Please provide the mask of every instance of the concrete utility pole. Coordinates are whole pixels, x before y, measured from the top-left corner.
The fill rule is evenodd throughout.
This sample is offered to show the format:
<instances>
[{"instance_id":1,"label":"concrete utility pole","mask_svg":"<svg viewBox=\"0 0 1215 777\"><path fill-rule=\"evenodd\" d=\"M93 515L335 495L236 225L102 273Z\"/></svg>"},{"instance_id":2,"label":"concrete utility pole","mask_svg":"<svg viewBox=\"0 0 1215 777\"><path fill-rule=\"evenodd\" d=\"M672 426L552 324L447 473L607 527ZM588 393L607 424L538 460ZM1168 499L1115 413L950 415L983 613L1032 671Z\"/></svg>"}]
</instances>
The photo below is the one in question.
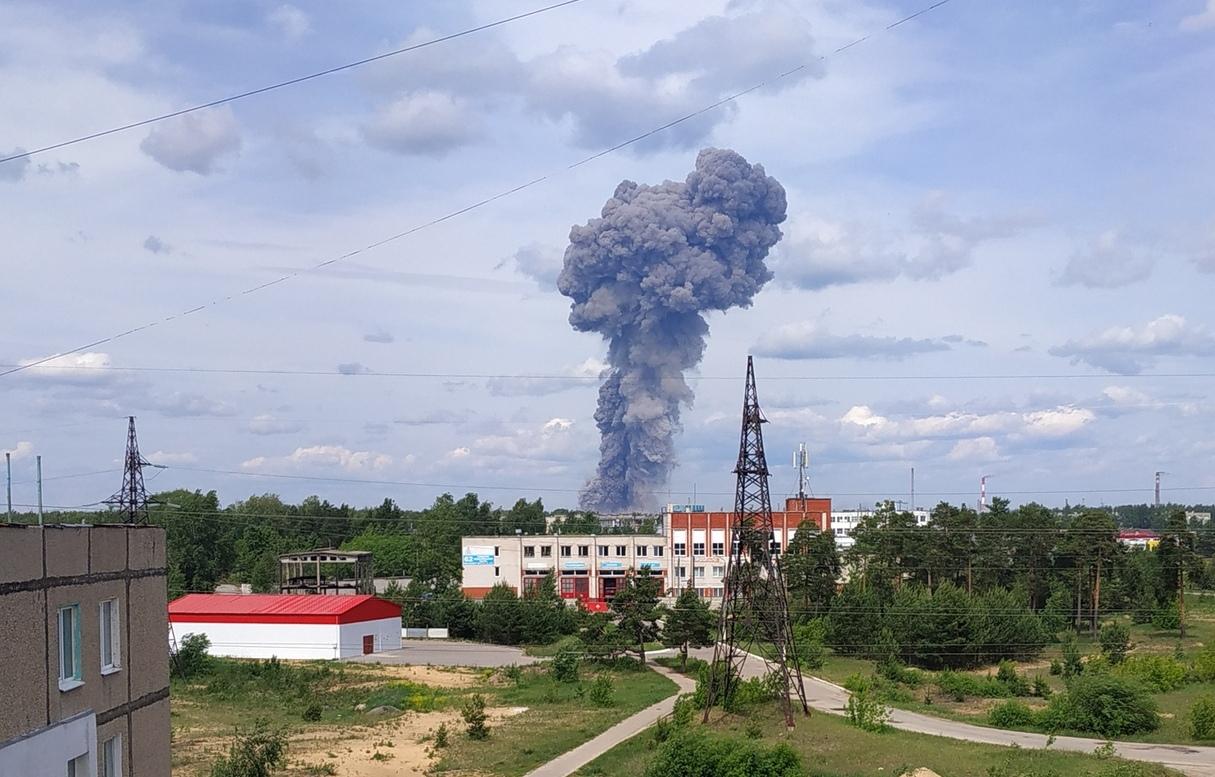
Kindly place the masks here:
<instances>
[{"instance_id":1,"label":"concrete utility pole","mask_svg":"<svg viewBox=\"0 0 1215 777\"><path fill-rule=\"evenodd\" d=\"M911 485L910 494L911 509L914 513L916 507L915 502L915 468L911 466L910 473Z\"/></svg>"},{"instance_id":2,"label":"concrete utility pole","mask_svg":"<svg viewBox=\"0 0 1215 777\"><path fill-rule=\"evenodd\" d=\"M43 526L43 496L41 454L36 456L37 504L38 525Z\"/></svg>"}]
</instances>

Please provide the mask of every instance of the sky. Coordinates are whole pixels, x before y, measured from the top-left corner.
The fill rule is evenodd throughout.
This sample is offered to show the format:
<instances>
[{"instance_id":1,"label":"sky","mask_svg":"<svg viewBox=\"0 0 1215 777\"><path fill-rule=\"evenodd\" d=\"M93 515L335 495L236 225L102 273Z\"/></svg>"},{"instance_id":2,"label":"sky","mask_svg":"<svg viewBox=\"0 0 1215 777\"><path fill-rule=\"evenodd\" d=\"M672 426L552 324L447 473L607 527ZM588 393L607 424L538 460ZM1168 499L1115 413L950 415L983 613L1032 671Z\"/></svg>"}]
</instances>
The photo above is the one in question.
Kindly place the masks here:
<instances>
[{"instance_id":1,"label":"sky","mask_svg":"<svg viewBox=\"0 0 1215 777\"><path fill-rule=\"evenodd\" d=\"M891 30L884 29L928 2L585 0L572 5L274 92L0 165L3 287L0 362L17 366L159 321L157 325L0 378L0 448L12 452L14 503L33 503L34 456L42 454L46 505L93 505L119 488L126 416L136 415L150 489L216 489L224 503L267 492L368 506L389 497L410 508L471 490L500 505L540 497L548 507L572 507L599 457L593 414L606 345L597 334L573 331L556 282L571 227L595 218L620 181L683 180L703 147L732 148L782 183L789 199L783 237L766 260L774 275L748 308L709 315L709 341L676 442L678 463L663 501L731 505L745 358L754 355L775 499L797 490L790 454L803 441L811 453L811 489L845 507L910 497L913 467L917 504L974 502L983 475L990 494L1054 504L1149 502L1154 471L1162 471L1166 500L1214 501L1215 211L1215 0L1107 0L1044 5L955 0ZM213 2L0 3L0 157L270 84L535 9L543 2ZM571 164L764 81L766 86L633 145L570 169ZM439 223L405 232L544 176L531 186Z\"/></svg>"}]
</instances>

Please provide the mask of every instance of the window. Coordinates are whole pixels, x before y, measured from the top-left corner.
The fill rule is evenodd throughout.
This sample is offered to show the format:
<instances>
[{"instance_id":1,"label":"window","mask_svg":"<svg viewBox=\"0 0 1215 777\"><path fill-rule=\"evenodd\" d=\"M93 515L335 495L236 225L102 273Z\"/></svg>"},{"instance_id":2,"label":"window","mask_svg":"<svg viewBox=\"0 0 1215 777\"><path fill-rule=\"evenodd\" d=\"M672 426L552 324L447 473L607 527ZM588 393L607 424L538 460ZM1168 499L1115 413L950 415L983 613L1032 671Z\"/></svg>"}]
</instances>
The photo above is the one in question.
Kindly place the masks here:
<instances>
[{"instance_id":1,"label":"window","mask_svg":"<svg viewBox=\"0 0 1215 777\"><path fill-rule=\"evenodd\" d=\"M74 604L58 610L59 658L59 687L62 692L83 685L80 661L80 629L79 606Z\"/></svg>"},{"instance_id":2,"label":"window","mask_svg":"<svg viewBox=\"0 0 1215 777\"><path fill-rule=\"evenodd\" d=\"M627 556L627 547L624 545L617 545L615 548L616 553L614 554L617 556Z\"/></svg>"},{"instance_id":3,"label":"window","mask_svg":"<svg viewBox=\"0 0 1215 777\"><path fill-rule=\"evenodd\" d=\"M589 557L589 545L578 545L578 557Z\"/></svg>"},{"instance_id":4,"label":"window","mask_svg":"<svg viewBox=\"0 0 1215 777\"><path fill-rule=\"evenodd\" d=\"M703 578L705 575L705 566L694 566L693 573L695 577Z\"/></svg>"},{"instance_id":5,"label":"window","mask_svg":"<svg viewBox=\"0 0 1215 777\"><path fill-rule=\"evenodd\" d=\"M641 556L646 556L648 551L648 546L643 545L639 545L635 547L636 555Z\"/></svg>"},{"instance_id":6,"label":"window","mask_svg":"<svg viewBox=\"0 0 1215 777\"><path fill-rule=\"evenodd\" d=\"M495 577L496 577L500 576L500 567L495 566L494 571Z\"/></svg>"},{"instance_id":7,"label":"window","mask_svg":"<svg viewBox=\"0 0 1215 777\"><path fill-rule=\"evenodd\" d=\"M724 566L712 566L712 576L716 578L721 578L724 573Z\"/></svg>"},{"instance_id":8,"label":"window","mask_svg":"<svg viewBox=\"0 0 1215 777\"><path fill-rule=\"evenodd\" d=\"M605 557L609 555L609 545L598 545L598 556Z\"/></svg>"},{"instance_id":9,"label":"window","mask_svg":"<svg viewBox=\"0 0 1215 777\"><path fill-rule=\"evenodd\" d=\"M693 542L693 556L705 556L705 542Z\"/></svg>"},{"instance_id":10,"label":"window","mask_svg":"<svg viewBox=\"0 0 1215 777\"><path fill-rule=\"evenodd\" d=\"M527 546L524 546L524 550L523 555L527 558L535 558L535 547L530 545Z\"/></svg>"},{"instance_id":11,"label":"window","mask_svg":"<svg viewBox=\"0 0 1215 777\"><path fill-rule=\"evenodd\" d=\"M563 545L560 549L560 555L563 557L571 557L571 546Z\"/></svg>"},{"instance_id":12,"label":"window","mask_svg":"<svg viewBox=\"0 0 1215 777\"><path fill-rule=\"evenodd\" d=\"M122 772L121 765L121 738L119 734L102 743L100 753L101 762L100 777L121 777Z\"/></svg>"},{"instance_id":13,"label":"window","mask_svg":"<svg viewBox=\"0 0 1215 777\"><path fill-rule=\"evenodd\" d=\"M773 540L770 544L770 551L772 555L781 555L781 543L777 541Z\"/></svg>"},{"instance_id":14,"label":"window","mask_svg":"<svg viewBox=\"0 0 1215 777\"><path fill-rule=\"evenodd\" d=\"M121 664L121 642L120 613L117 599L109 599L101 602L99 607L101 670L103 674L119 670Z\"/></svg>"},{"instance_id":15,"label":"window","mask_svg":"<svg viewBox=\"0 0 1215 777\"><path fill-rule=\"evenodd\" d=\"M653 548L653 556L660 557L664 555L665 548L661 545L654 545Z\"/></svg>"},{"instance_id":16,"label":"window","mask_svg":"<svg viewBox=\"0 0 1215 777\"><path fill-rule=\"evenodd\" d=\"M681 578L686 577L687 567L679 566L675 568L676 577Z\"/></svg>"},{"instance_id":17,"label":"window","mask_svg":"<svg viewBox=\"0 0 1215 777\"><path fill-rule=\"evenodd\" d=\"M540 552L541 557L551 558L552 554L552 547L545 545L540 548L541 554Z\"/></svg>"},{"instance_id":18,"label":"window","mask_svg":"<svg viewBox=\"0 0 1215 777\"><path fill-rule=\"evenodd\" d=\"M675 556L682 556L686 555L686 543L680 542L675 542L673 552Z\"/></svg>"},{"instance_id":19,"label":"window","mask_svg":"<svg viewBox=\"0 0 1215 777\"><path fill-rule=\"evenodd\" d=\"M711 547L711 551L713 556L719 556L724 555L724 542L713 541Z\"/></svg>"},{"instance_id":20,"label":"window","mask_svg":"<svg viewBox=\"0 0 1215 777\"><path fill-rule=\"evenodd\" d=\"M89 772L89 758L87 753L70 760L67 764L67 777L90 777Z\"/></svg>"},{"instance_id":21,"label":"window","mask_svg":"<svg viewBox=\"0 0 1215 777\"><path fill-rule=\"evenodd\" d=\"M499 546L494 546L494 553L495 557L499 555Z\"/></svg>"}]
</instances>

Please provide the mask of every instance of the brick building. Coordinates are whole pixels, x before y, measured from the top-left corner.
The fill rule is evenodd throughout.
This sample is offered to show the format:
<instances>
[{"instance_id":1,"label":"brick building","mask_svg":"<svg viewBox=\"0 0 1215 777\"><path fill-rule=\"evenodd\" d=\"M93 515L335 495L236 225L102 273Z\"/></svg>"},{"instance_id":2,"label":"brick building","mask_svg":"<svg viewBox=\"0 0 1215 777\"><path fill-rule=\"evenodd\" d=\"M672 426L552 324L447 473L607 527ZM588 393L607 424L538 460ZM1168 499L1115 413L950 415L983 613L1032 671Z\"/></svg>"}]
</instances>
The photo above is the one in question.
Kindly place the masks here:
<instances>
[{"instance_id":1,"label":"brick building","mask_svg":"<svg viewBox=\"0 0 1215 777\"><path fill-rule=\"evenodd\" d=\"M4 688L6 703L0 706L0 774L27 777L163 777L170 772L169 671L166 604L165 533L160 527L117 525L38 525L0 524L0 688Z\"/></svg>"}]
</instances>

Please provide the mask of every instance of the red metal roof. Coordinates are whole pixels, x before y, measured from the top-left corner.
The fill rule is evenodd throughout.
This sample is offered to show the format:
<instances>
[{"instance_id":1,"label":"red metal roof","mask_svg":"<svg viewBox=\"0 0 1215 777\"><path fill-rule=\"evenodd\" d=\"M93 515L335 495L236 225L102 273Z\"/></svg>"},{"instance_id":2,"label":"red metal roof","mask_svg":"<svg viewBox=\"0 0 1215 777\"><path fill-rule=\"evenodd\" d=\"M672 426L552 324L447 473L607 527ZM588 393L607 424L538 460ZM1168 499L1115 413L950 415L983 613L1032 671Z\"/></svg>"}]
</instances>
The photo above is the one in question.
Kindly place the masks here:
<instances>
[{"instance_id":1,"label":"red metal roof","mask_svg":"<svg viewBox=\"0 0 1215 777\"><path fill-rule=\"evenodd\" d=\"M188 594L168 603L170 621L179 622L314 623L348 623L400 616L400 606L373 596L259 594L247 595L201 594Z\"/></svg>"},{"instance_id":2,"label":"red metal roof","mask_svg":"<svg viewBox=\"0 0 1215 777\"><path fill-rule=\"evenodd\" d=\"M1159 536L1155 531L1140 529L1120 530L1119 535L1119 539L1157 539Z\"/></svg>"}]
</instances>

